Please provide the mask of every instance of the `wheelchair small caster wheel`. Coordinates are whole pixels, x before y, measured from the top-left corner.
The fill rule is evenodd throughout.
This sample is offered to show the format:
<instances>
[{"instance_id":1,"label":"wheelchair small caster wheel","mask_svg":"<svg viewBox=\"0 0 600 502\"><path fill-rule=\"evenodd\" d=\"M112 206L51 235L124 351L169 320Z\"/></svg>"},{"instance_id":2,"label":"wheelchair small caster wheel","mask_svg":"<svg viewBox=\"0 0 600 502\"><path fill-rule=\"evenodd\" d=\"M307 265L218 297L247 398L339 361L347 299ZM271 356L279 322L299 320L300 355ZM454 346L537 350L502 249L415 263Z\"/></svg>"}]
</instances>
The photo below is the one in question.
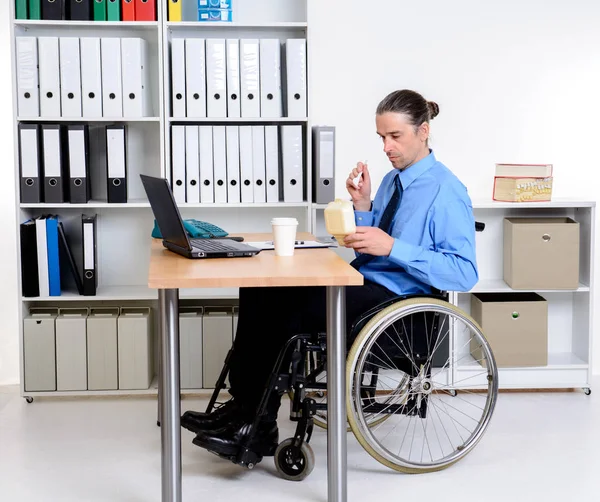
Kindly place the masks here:
<instances>
[{"instance_id":1,"label":"wheelchair small caster wheel","mask_svg":"<svg viewBox=\"0 0 600 502\"><path fill-rule=\"evenodd\" d=\"M157 420L156 425L158 426L156 427L161 427L161 422Z\"/></svg>"},{"instance_id":2,"label":"wheelchair small caster wheel","mask_svg":"<svg viewBox=\"0 0 600 502\"><path fill-rule=\"evenodd\" d=\"M300 448L294 447L292 438L288 438L279 444L274 456L275 465L280 475L285 479L293 481L301 481L307 477L313 470L315 463L315 457L312 448L307 444L303 442Z\"/></svg>"},{"instance_id":3,"label":"wheelchair small caster wheel","mask_svg":"<svg viewBox=\"0 0 600 502\"><path fill-rule=\"evenodd\" d=\"M34 400L34 398L29 396L25 397L26 402L29 404L31 404Z\"/></svg>"},{"instance_id":4,"label":"wheelchair small caster wheel","mask_svg":"<svg viewBox=\"0 0 600 502\"><path fill-rule=\"evenodd\" d=\"M588 396L591 395L591 391L592 392L590 388L585 388L583 389L584 393Z\"/></svg>"}]
</instances>

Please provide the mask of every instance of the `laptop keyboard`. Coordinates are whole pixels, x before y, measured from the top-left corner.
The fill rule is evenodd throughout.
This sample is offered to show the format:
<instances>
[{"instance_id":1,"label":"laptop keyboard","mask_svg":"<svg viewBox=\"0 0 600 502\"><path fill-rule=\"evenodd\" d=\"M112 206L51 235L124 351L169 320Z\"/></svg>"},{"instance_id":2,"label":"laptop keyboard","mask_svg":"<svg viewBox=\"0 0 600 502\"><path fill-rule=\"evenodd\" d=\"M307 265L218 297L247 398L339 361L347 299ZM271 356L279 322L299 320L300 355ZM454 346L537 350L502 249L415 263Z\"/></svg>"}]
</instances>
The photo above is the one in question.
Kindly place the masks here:
<instances>
[{"instance_id":1,"label":"laptop keyboard","mask_svg":"<svg viewBox=\"0 0 600 502\"><path fill-rule=\"evenodd\" d=\"M206 251L227 251L238 250L232 246L227 244L223 244L219 242L214 240L204 239L191 239L190 241L193 247Z\"/></svg>"}]
</instances>

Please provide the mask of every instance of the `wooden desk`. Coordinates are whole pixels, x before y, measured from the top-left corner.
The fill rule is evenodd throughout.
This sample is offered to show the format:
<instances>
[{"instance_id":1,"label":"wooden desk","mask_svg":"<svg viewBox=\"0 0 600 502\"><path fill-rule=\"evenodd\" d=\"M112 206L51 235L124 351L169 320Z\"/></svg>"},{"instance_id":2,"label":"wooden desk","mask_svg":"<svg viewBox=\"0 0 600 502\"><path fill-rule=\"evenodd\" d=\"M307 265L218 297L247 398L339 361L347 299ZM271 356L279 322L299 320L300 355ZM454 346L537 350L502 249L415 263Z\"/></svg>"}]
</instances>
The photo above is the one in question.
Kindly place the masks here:
<instances>
[{"instance_id":1,"label":"wooden desk","mask_svg":"<svg viewBox=\"0 0 600 502\"><path fill-rule=\"evenodd\" d=\"M261 251L256 257L217 259L188 259L166 250L158 239L152 241L148 286L158 290L161 358L159 388L161 416L162 478L162 502L181 502L181 457L179 363L179 317L178 304L180 288L268 287L287 286L327 286L328 402L328 502L346 502L346 419L345 396L346 331L345 320L345 285L363 285L363 276L330 249L296 249L294 257L277 257L272 250ZM271 234L241 234L246 241L271 240ZM311 234L299 233L297 237L300 241L314 239Z\"/></svg>"},{"instance_id":2,"label":"wooden desk","mask_svg":"<svg viewBox=\"0 0 600 502\"><path fill-rule=\"evenodd\" d=\"M165 249L160 239L153 239L150 264L149 287L156 289L185 288L221 288L244 287L285 286L341 286L362 284L363 280L361 275L329 249L296 249L293 257L277 257L272 250L264 250L255 257L235 259L228 258L212 259L186 259ZM244 237L246 242L272 240L272 234L237 234ZM306 233L298 233L297 240L314 240L313 235Z\"/></svg>"}]
</instances>

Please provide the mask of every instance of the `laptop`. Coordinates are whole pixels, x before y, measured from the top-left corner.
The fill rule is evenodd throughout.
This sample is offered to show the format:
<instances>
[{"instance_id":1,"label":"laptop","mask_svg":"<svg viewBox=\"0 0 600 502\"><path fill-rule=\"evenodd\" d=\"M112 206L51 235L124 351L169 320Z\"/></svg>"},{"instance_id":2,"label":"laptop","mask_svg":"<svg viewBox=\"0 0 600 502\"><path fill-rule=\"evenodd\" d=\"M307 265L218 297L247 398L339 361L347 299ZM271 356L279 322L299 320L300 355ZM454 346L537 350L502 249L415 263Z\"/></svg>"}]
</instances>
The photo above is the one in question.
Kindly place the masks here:
<instances>
[{"instance_id":1,"label":"laptop","mask_svg":"<svg viewBox=\"0 0 600 502\"><path fill-rule=\"evenodd\" d=\"M184 228L182 219L171 190L166 179L149 176L140 174L141 179L163 239L163 246L169 250L188 258L216 258L249 257L256 255L261 251L257 248L228 238L211 239L190 239Z\"/></svg>"}]
</instances>

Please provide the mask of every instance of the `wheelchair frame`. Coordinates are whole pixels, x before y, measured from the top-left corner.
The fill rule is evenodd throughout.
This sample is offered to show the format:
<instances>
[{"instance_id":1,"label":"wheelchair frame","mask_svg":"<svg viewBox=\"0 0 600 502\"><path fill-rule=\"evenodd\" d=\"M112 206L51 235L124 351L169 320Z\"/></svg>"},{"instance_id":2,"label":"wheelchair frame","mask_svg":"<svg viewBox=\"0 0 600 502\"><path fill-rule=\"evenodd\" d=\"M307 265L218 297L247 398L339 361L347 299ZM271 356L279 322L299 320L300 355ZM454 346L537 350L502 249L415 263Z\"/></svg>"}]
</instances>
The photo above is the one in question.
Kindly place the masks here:
<instances>
[{"instance_id":1,"label":"wheelchair frame","mask_svg":"<svg viewBox=\"0 0 600 502\"><path fill-rule=\"evenodd\" d=\"M310 334L297 334L290 338L281 350L268 379L253 422L244 441L241 445L236 456L220 455L238 464L252 469L263 457L248 448L254 437L262 417L266 414L267 404L272 392L283 394L293 390L294 396L291 405L290 420L298 423L291 446L294 452L299 453L303 443L309 443L314 429L313 417L318 410L327 410L327 405L318 403L313 399L305 396L305 388L327 390L327 384L314 381L316 377L322 371L314 371L306 375L303 370L306 356L312 352L326 353L326 333L317 332ZM367 322L376 314L388 306L410 298L432 298L446 300L448 295L435 289L431 294L400 295L384 301L362 314L352 325L349 331L351 340L355 338ZM235 347L232 347L229 351L213 392L206 409L207 414L214 410L220 391L226 388L225 383L229 370L229 363ZM426 412L426 401L423 401L415 412L422 418ZM290 364L290 371L286 372L281 371L284 365ZM408 402L402 409L411 409ZM393 407L389 413L400 412ZM326 367L326 360L322 363Z\"/></svg>"}]
</instances>

